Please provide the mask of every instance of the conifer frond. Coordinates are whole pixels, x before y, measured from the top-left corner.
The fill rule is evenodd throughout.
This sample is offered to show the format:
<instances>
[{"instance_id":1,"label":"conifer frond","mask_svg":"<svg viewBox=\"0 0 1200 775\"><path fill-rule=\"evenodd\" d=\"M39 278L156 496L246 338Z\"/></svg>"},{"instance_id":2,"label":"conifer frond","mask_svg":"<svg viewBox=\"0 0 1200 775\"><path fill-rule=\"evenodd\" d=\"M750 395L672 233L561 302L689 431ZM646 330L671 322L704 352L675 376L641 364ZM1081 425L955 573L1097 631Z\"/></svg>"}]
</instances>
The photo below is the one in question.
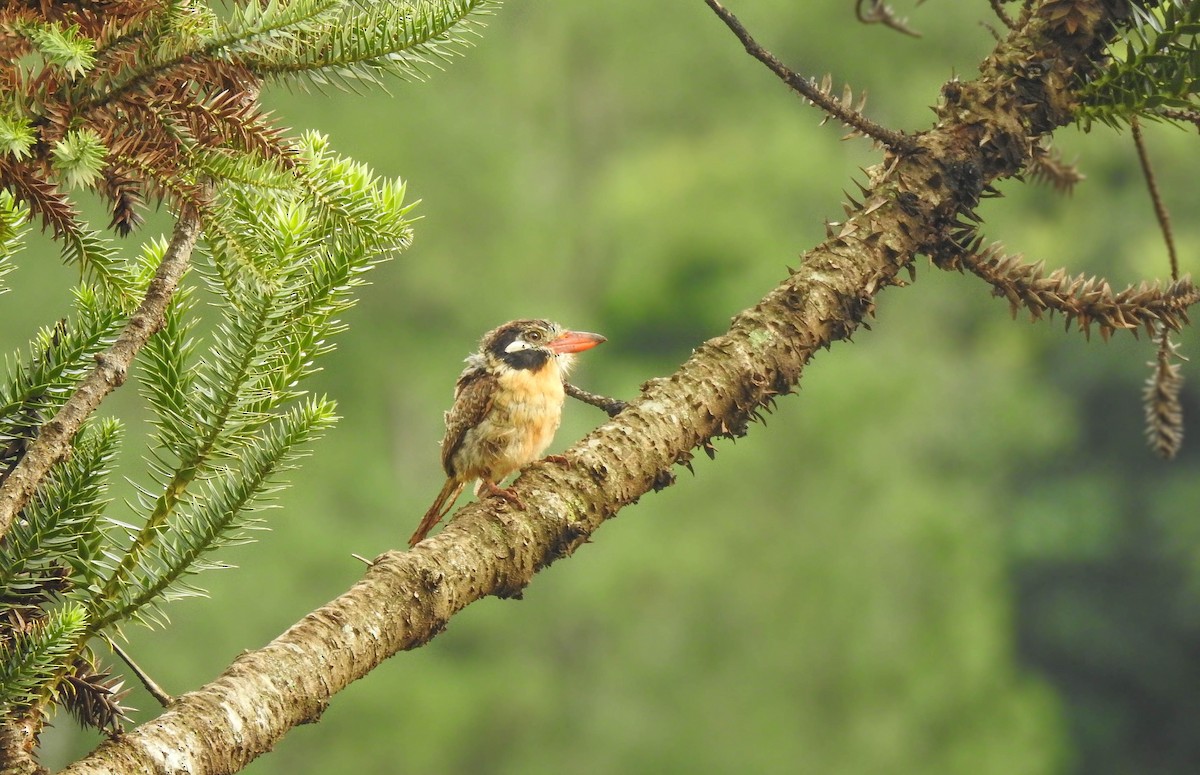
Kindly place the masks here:
<instances>
[{"instance_id":1,"label":"conifer frond","mask_svg":"<svg viewBox=\"0 0 1200 775\"><path fill-rule=\"evenodd\" d=\"M0 114L0 154L12 155L18 161L30 156L30 150L37 141L37 137L29 120L23 117L16 117Z\"/></svg>"},{"instance_id":2,"label":"conifer frond","mask_svg":"<svg viewBox=\"0 0 1200 775\"><path fill-rule=\"evenodd\" d=\"M244 151L286 166L292 153L292 148L282 129L272 123L270 115L262 111L256 103L245 99L245 95L231 90L225 90L212 94L198 94L191 90L180 88L171 94L164 107L175 113L205 147Z\"/></svg>"},{"instance_id":3,"label":"conifer frond","mask_svg":"<svg viewBox=\"0 0 1200 775\"><path fill-rule=\"evenodd\" d=\"M40 423L39 417L48 416L64 401L79 379L94 366L94 356L110 345L124 322L122 311L106 301L89 286L77 288L75 295L76 313L57 326L43 328L31 343L28 355L16 354L7 359L7 377L0 384L0 442L35 434Z\"/></svg>"},{"instance_id":4,"label":"conifer frond","mask_svg":"<svg viewBox=\"0 0 1200 775\"><path fill-rule=\"evenodd\" d=\"M146 204L143 188L134 175L118 166L111 165L103 172L103 179L100 185L102 192L111 204L112 217L108 226L117 231L120 236L126 237L144 222L141 213Z\"/></svg>"},{"instance_id":5,"label":"conifer frond","mask_svg":"<svg viewBox=\"0 0 1200 775\"><path fill-rule=\"evenodd\" d=\"M20 629L6 630L0 633L0 712L4 713L30 705L40 698L42 687L56 679L61 661L73 651L77 640L87 628L87 616L85 610L77 604L69 603L51 609L41 618Z\"/></svg>"},{"instance_id":6,"label":"conifer frond","mask_svg":"<svg viewBox=\"0 0 1200 775\"><path fill-rule=\"evenodd\" d=\"M267 284L270 270L262 264L270 260L253 242L253 235L238 227L237 213L244 207L237 200L237 193L228 192L215 201L212 209L213 217L207 221L204 235L206 252L210 260L211 269L201 268L201 272L209 282L214 291L222 296L226 303L243 313L240 307L242 295L237 292L238 283L251 278L256 282Z\"/></svg>"},{"instance_id":7,"label":"conifer frond","mask_svg":"<svg viewBox=\"0 0 1200 775\"><path fill-rule=\"evenodd\" d=\"M411 225L402 182L381 180L364 166L330 153L319 134L303 139L292 171L301 185L291 191L227 183L215 206L221 217L209 225L210 275L222 314L204 350L194 345L186 315L190 305L186 296L177 298L158 337L149 344L142 389L155 411L156 433L149 462L157 483L144 489L137 503L149 516L131 532L129 545L103 585L102 599L119 599L152 555L160 554L164 531L175 531L179 515L203 507L213 486L255 453L265 427L276 422L289 403L304 395L300 383L317 370L316 359L332 349L331 337L342 329L335 316L353 305L353 292L363 281L365 272L411 241ZM241 250L252 263L253 272L227 264ZM122 613L114 610L96 617L101 626L121 619ZM148 607L142 620L152 621L158 609ZM142 610L146 601L120 610Z\"/></svg>"},{"instance_id":8,"label":"conifer frond","mask_svg":"<svg viewBox=\"0 0 1200 775\"><path fill-rule=\"evenodd\" d=\"M62 252L68 263L78 266L84 277L92 281L98 289L127 311L135 304L137 289L130 285L118 252L112 241L78 222L74 228L61 234Z\"/></svg>"},{"instance_id":9,"label":"conifer frond","mask_svg":"<svg viewBox=\"0 0 1200 775\"><path fill-rule=\"evenodd\" d=\"M344 4L341 9L342 16L337 23L319 26L295 36L286 48L275 47L241 58L249 68L265 77L302 76L314 85L347 85L360 81L377 84L387 75L416 81L426 77L426 70L461 52L481 22L479 17L490 13L497 3L492 0L416 0L409 3Z\"/></svg>"},{"instance_id":10,"label":"conifer frond","mask_svg":"<svg viewBox=\"0 0 1200 775\"><path fill-rule=\"evenodd\" d=\"M78 266L86 279L94 281L114 296L125 297L130 292L122 281L118 257L110 242L86 226L79 218L79 213L66 194L45 178L34 174L26 164L21 164L6 156L0 156L0 186L40 217L44 229L48 227L62 246L63 255L67 262Z\"/></svg>"},{"instance_id":11,"label":"conifer frond","mask_svg":"<svg viewBox=\"0 0 1200 775\"><path fill-rule=\"evenodd\" d=\"M68 132L66 136L55 144L51 154L54 169L62 175L68 187L85 187L98 177L108 150L99 136L95 131L87 128Z\"/></svg>"},{"instance_id":12,"label":"conifer frond","mask_svg":"<svg viewBox=\"0 0 1200 775\"><path fill-rule=\"evenodd\" d=\"M287 39L296 38L321 27L336 22L339 7L347 4L345 0L267 0L260 2L252 1L234 4L230 18L217 21L213 34L204 43L204 51L229 58L234 55L244 60L253 60L255 55L286 44Z\"/></svg>"},{"instance_id":13,"label":"conifer frond","mask_svg":"<svg viewBox=\"0 0 1200 775\"><path fill-rule=\"evenodd\" d=\"M197 149L192 159L195 169L202 174L220 181L225 181L257 189L290 190L296 187L295 179L273 159L240 153L227 152L218 150Z\"/></svg>"},{"instance_id":14,"label":"conifer frond","mask_svg":"<svg viewBox=\"0 0 1200 775\"><path fill-rule=\"evenodd\" d=\"M24 244L24 237L28 230L29 212L28 206L16 200L9 191L0 190L0 280L13 269L11 259ZM0 295L7 291L7 287L0 285Z\"/></svg>"},{"instance_id":15,"label":"conifer frond","mask_svg":"<svg viewBox=\"0 0 1200 775\"><path fill-rule=\"evenodd\" d=\"M182 582L185 577L207 569L225 567L219 563L201 560L214 550L246 540L245 531L254 527L258 520L251 515L267 506L271 497L284 486L278 479L305 451L299 448L317 437L336 421L335 403L323 398L308 401L291 409L255 433L240 456L226 468L204 481L202 495L190 501L157 542L152 554L139 563L134 576L108 608L98 612L96 628L136 616L150 623L161 618L155 612L143 610L175 598L204 594L200 590Z\"/></svg>"},{"instance_id":16,"label":"conifer frond","mask_svg":"<svg viewBox=\"0 0 1200 775\"><path fill-rule=\"evenodd\" d=\"M78 25L64 26L55 20L47 23L32 23L25 25L22 31L33 44L36 51L44 57L47 63L61 68L73 76L81 75L94 65L95 42L81 33Z\"/></svg>"},{"instance_id":17,"label":"conifer frond","mask_svg":"<svg viewBox=\"0 0 1200 775\"><path fill-rule=\"evenodd\" d=\"M106 480L115 457L120 436L120 424L114 419L106 419L88 425L76 440L72 457L58 467L23 512L22 519L13 525L0 548L0 598L10 603L26 601L33 605L41 605L60 592L70 594L71 589L84 590L98 579L102 563L103 534L100 519L106 504Z\"/></svg>"},{"instance_id":18,"label":"conifer frond","mask_svg":"<svg viewBox=\"0 0 1200 775\"><path fill-rule=\"evenodd\" d=\"M332 235L335 241L331 251L335 254L348 253L359 255L375 253L389 254L407 248L412 238L410 213L416 203L405 203L406 185L399 179L389 180L378 178L366 165L330 152L327 138L316 132L309 132L300 140L298 153L305 164L296 171L314 207L314 212L321 230Z\"/></svg>"},{"instance_id":19,"label":"conifer frond","mask_svg":"<svg viewBox=\"0 0 1200 775\"><path fill-rule=\"evenodd\" d=\"M1129 3L1130 23L1121 40L1110 47L1108 65L1083 88L1077 119L1086 129L1095 120L1114 126L1128 122L1134 117L1174 120L1178 112L1193 112L1200 109L1200 0L1166 0L1157 4Z\"/></svg>"},{"instance_id":20,"label":"conifer frond","mask_svg":"<svg viewBox=\"0 0 1200 775\"><path fill-rule=\"evenodd\" d=\"M99 607L111 606L113 600L122 597L149 552L153 550L169 520L189 496L188 489L195 481L212 475L222 467L221 459L248 439L254 430L270 420L265 414L250 415L241 411L254 396L247 395L247 386L261 361L260 348L272 329L272 310L277 299L266 293L251 295L247 315L240 314L221 322L213 336L212 361L195 370L192 395L187 397L185 414L169 411L159 413L156 425L168 424L167 433L161 432L152 447L156 450L168 449L173 460L151 465L159 480L157 493L144 489L137 505L148 513L140 528L131 529L130 541L93 603ZM119 620L119 614L110 611L96 616L98 628ZM185 424L174 425L181 418Z\"/></svg>"},{"instance_id":21,"label":"conifer frond","mask_svg":"<svg viewBox=\"0 0 1200 775\"><path fill-rule=\"evenodd\" d=\"M190 436L195 433L190 396L194 388L193 355L197 344L191 335L197 320L190 315L193 305L189 291L181 289L168 308L163 327L144 347L140 383L141 391L155 413L155 417L152 421L157 430L156 445L163 450L182 450L187 448Z\"/></svg>"},{"instance_id":22,"label":"conifer frond","mask_svg":"<svg viewBox=\"0 0 1200 775\"><path fill-rule=\"evenodd\" d=\"M28 205L32 212L41 218L44 229L49 228L55 237L74 232L81 232L85 228L78 222L78 212L66 195L44 177L37 174L26 164L20 164L7 156L0 156L0 186L21 201Z\"/></svg>"},{"instance_id":23,"label":"conifer frond","mask_svg":"<svg viewBox=\"0 0 1200 775\"><path fill-rule=\"evenodd\" d=\"M126 0L119 4L41 2L0 7L0 85L10 98L0 109L0 275L32 216L54 237L85 278L70 319L41 331L28 354L11 359L0 393L0 480L26 455L27 443L84 379L124 380L121 370L111 378L94 363L134 314L167 249L162 239L148 242L140 258L128 261L80 215L71 190L84 187L105 200L112 229L124 237L138 228L147 205L163 203L204 224L209 259L197 268L201 280L213 285L215 322L201 337L188 287L153 309L157 335L141 348L140 393L153 412L147 481L135 483L134 518L123 524L105 512L105 483L119 435L116 422L94 420L82 426L69 457L39 476L38 487L0 547L0 646L13 649L12 693L36 714L64 706L85 725L116 731L122 714L120 683L98 664L86 646L90 637L128 620L162 622L161 604L176 596L198 593L187 578L215 563L212 551L243 539L306 443L334 422L332 401L306 399L303 380L315 372L368 270L411 243L411 218L402 181L381 179L363 165L334 155L319 134L292 141L257 101L262 78L300 78L312 83L375 81L388 74L415 79L460 50L494 0L418 0L406 3L365 3L354 0L239 0L225 13L189 0Z\"/></svg>"}]
</instances>

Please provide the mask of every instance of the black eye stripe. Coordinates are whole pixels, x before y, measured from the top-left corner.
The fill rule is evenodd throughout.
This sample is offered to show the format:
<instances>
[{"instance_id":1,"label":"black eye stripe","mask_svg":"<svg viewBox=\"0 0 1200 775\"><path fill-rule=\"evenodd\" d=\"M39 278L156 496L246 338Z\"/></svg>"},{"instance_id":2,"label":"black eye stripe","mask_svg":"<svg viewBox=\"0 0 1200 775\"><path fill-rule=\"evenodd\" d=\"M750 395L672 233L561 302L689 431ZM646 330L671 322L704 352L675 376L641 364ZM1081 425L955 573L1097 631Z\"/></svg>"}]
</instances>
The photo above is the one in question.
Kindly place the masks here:
<instances>
[{"instance_id":1,"label":"black eye stripe","mask_svg":"<svg viewBox=\"0 0 1200 775\"><path fill-rule=\"evenodd\" d=\"M551 356L549 351L542 349L527 349L505 354L500 358L513 369L538 370L548 362Z\"/></svg>"},{"instance_id":2,"label":"black eye stripe","mask_svg":"<svg viewBox=\"0 0 1200 775\"><path fill-rule=\"evenodd\" d=\"M508 348L519 338L531 345L531 349L542 349L547 341L552 338L551 324L545 321L533 320L520 320L511 322L490 333L483 343L484 348L498 358L503 357L506 353Z\"/></svg>"}]
</instances>

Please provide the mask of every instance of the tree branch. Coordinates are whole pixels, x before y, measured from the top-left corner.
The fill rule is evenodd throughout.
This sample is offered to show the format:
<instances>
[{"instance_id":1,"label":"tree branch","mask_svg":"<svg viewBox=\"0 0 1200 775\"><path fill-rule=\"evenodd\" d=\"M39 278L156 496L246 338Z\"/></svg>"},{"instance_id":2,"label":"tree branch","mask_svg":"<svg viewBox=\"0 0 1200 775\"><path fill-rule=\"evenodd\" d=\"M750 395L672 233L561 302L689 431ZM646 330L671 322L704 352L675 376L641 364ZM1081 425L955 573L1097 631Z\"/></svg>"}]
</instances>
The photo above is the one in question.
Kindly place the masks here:
<instances>
[{"instance_id":1,"label":"tree branch","mask_svg":"<svg viewBox=\"0 0 1200 775\"><path fill-rule=\"evenodd\" d=\"M791 88L806 99L843 123L895 151L912 151L916 147L913 139L901 132L889 129L870 120L846 104L848 100L840 101L832 97L812 80L803 77L786 67L778 58L758 44L736 17L716 0L704 0L742 43L748 53L766 66Z\"/></svg>"},{"instance_id":2,"label":"tree branch","mask_svg":"<svg viewBox=\"0 0 1200 775\"><path fill-rule=\"evenodd\" d=\"M856 17L859 22L865 24L879 24L912 37L921 38L921 33L908 26L907 19L897 17L891 7L886 5L882 0L872 0L872 6L866 11L863 7L865 0L856 0Z\"/></svg>"},{"instance_id":3,"label":"tree branch","mask_svg":"<svg viewBox=\"0 0 1200 775\"><path fill-rule=\"evenodd\" d=\"M140 305L112 346L96 357L97 364L52 419L45 423L20 462L0 487L0 537L7 532L14 518L24 507L53 466L69 454L74 436L107 395L124 383L132 361L151 335L161 326L166 308L186 268L200 231L200 216L192 210L181 214L176 223L170 243Z\"/></svg>"},{"instance_id":4,"label":"tree branch","mask_svg":"<svg viewBox=\"0 0 1200 775\"><path fill-rule=\"evenodd\" d=\"M1012 29L1016 24L1011 17L1010 18L1002 6L1002 0L989 0L989 1L994 12L999 19L1007 28Z\"/></svg>"},{"instance_id":5,"label":"tree branch","mask_svg":"<svg viewBox=\"0 0 1200 775\"><path fill-rule=\"evenodd\" d=\"M1172 280L1179 281L1179 262L1169 212L1162 197L1144 139L1139 121L1135 115L1130 122L1132 135L1147 188L1167 251Z\"/></svg>"},{"instance_id":6,"label":"tree branch","mask_svg":"<svg viewBox=\"0 0 1200 775\"><path fill-rule=\"evenodd\" d=\"M626 407L626 402L589 392L568 382L564 384L566 395L605 411L610 417L614 417Z\"/></svg>"},{"instance_id":7,"label":"tree branch","mask_svg":"<svg viewBox=\"0 0 1200 775\"><path fill-rule=\"evenodd\" d=\"M15 713L6 718L0 726L0 770L6 775L47 775L48 771L39 765L34 755L34 750L42 720L23 713Z\"/></svg>"},{"instance_id":8,"label":"tree branch","mask_svg":"<svg viewBox=\"0 0 1200 775\"><path fill-rule=\"evenodd\" d=\"M960 214L974 206L983 187L997 178L1016 175L1027 161L1033 140L1070 120L1072 74L1089 69L1111 27L1100 0L1075 0L1090 11L1062 44L1051 21L1036 17L984 61L978 81L955 84L953 101L940 108L938 125L924 135L907 138L920 152L892 157L867 170L868 192L836 234L805 254L801 267L752 307L737 315L727 333L702 344L679 370L667 378L648 381L626 409L565 452L566 464L544 461L527 469L513 486L525 509L496 498L465 506L441 533L411 551L382 554L349 591L312 613L262 649L242 655L214 682L181 697L162 716L101 747L63 772L67 775L161 772L233 773L267 750L293 726L316 720L332 696L394 654L432 639L456 612L485 596L518 597L536 572L578 548L603 522L646 493L672 483L674 464L688 460L691 450L718 437L741 436L761 409L792 389L815 352L849 336L873 309L874 299L918 253L937 249ZM1030 109L1031 95L1042 98Z\"/></svg>"},{"instance_id":9,"label":"tree branch","mask_svg":"<svg viewBox=\"0 0 1200 775\"><path fill-rule=\"evenodd\" d=\"M1188 278L1176 279L1165 287L1144 283L1114 292L1106 281L1083 275L1069 275L1062 267L1046 275L1043 263L1026 264L1019 255L1006 255L998 242L982 250L972 249L960 257L960 265L994 286L994 294L1008 299L1013 317L1021 306L1028 309L1033 320L1039 320L1045 312L1060 312L1068 325L1077 320L1079 330L1089 337L1092 323L1096 324L1103 339L1107 340L1117 330L1129 330L1135 334L1141 327L1151 334L1159 330L1178 331L1188 322L1187 309L1200 301L1200 292Z\"/></svg>"}]
</instances>

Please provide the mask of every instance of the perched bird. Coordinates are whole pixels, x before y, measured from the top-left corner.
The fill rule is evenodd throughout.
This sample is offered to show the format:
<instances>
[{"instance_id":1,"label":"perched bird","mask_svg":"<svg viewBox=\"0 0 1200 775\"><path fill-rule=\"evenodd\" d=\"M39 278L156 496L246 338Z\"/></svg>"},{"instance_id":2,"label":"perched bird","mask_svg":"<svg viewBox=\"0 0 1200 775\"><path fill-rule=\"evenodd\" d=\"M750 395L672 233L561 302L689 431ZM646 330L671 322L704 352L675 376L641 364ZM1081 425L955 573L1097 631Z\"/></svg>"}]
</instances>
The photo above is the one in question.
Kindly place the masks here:
<instances>
[{"instance_id":1,"label":"perched bird","mask_svg":"<svg viewBox=\"0 0 1200 775\"><path fill-rule=\"evenodd\" d=\"M483 491L517 502L515 496L497 486L506 476L540 457L559 427L565 394L564 381L575 354L605 342L605 337L591 333L566 330L547 320L514 320L486 333L481 341L479 351L466 358L467 366L456 382L454 405L445 415L446 432L441 445L441 460L448 479L409 541L413 547L447 514L467 483L477 479L476 495Z\"/></svg>"}]
</instances>

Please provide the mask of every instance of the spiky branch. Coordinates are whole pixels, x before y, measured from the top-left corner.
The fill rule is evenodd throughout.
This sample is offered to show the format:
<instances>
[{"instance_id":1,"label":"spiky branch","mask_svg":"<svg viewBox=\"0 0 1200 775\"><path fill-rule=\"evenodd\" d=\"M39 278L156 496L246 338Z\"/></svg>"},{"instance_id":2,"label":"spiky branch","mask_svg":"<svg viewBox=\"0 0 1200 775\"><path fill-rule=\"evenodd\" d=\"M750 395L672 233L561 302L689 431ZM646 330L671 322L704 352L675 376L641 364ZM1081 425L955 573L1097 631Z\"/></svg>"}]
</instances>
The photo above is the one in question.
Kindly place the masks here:
<instances>
[{"instance_id":1,"label":"spiky branch","mask_svg":"<svg viewBox=\"0 0 1200 775\"><path fill-rule=\"evenodd\" d=\"M968 252L961 261L964 267L994 286L996 295L1007 299L1014 318L1019 308L1026 308L1032 320L1040 320L1045 313L1061 313L1068 327L1075 322L1080 331L1089 337L1092 325L1096 325L1102 339L1106 340L1117 331L1126 330L1135 334L1142 328L1151 336L1160 330L1180 331L1188 322L1188 308L1200 301L1200 290L1186 278L1174 281L1165 287L1144 283L1114 292L1106 280L1081 274L1072 276L1062 267L1046 274L1042 261L1034 264L1025 263L1020 256L1005 254L1002 245L996 243L977 251Z\"/></svg>"},{"instance_id":2,"label":"spiky branch","mask_svg":"<svg viewBox=\"0 0 1200 775\"><path fill-rule=\"evenodd\" d=\"M1163 325L1159 333L1157 355L1143 394L1147 439L1156 453L1165 460L1173 459L1182 446L1184 427L1181 398L1184 381L1180 364L1175 362L1178 357L1177 346L1170 339L1171 330ZM1179 281L1179 262L1169 212L1158 186L1139 121L1135 116L1131 121L1131 132L1142 171L1167 253L1172 280Z\"/></svg>"},{"instance_id":3,"label":"spiky branch","mask_svg":"<svg viewBox=\"0 0 1200 775\"><path fill-rule=\"evenodd\" d=\"M786 66L773 54L761 46L735 16L716 0L704 0L741 42L748 53L767 67L788 86L807 100L847 126L895 151L913 151L916 147L913 139L903 133L884 127L862 115L862 100L856 107L849 86L844 89L841 98L833 96L831 79L825 78L820 85L813 80L800 75Z\"/></svg>"}]
</instances>

